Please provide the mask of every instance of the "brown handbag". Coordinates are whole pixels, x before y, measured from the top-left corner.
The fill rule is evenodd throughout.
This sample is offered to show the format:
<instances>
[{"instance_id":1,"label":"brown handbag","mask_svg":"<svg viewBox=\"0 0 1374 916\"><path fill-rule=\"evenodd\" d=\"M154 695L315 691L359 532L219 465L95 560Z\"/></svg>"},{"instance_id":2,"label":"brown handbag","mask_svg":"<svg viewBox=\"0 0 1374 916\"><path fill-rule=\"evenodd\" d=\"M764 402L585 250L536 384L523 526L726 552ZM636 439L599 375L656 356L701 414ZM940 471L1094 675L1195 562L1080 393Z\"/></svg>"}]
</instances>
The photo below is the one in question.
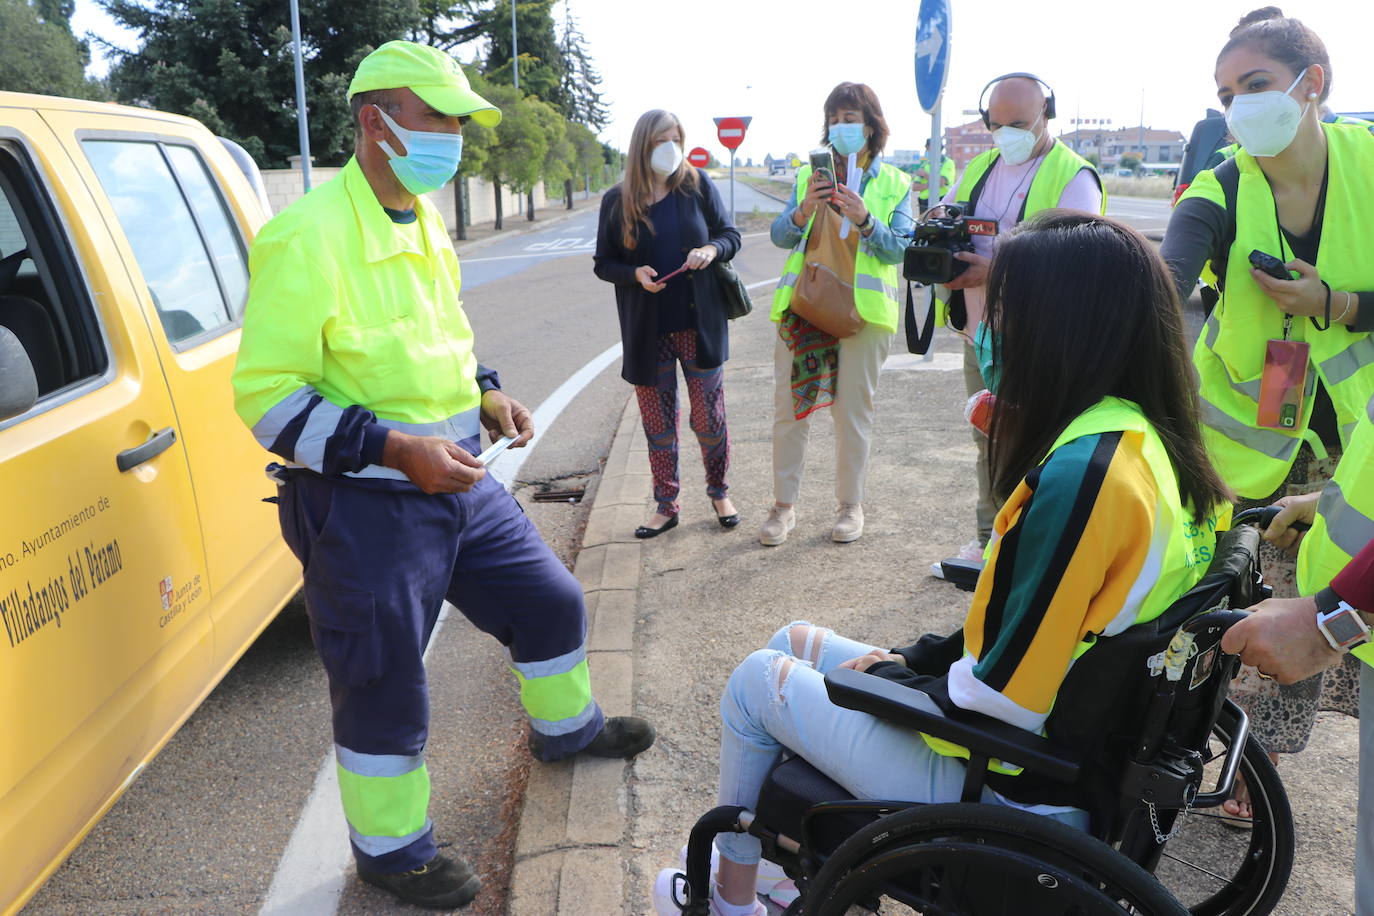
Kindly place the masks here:
<instances>
[{"instance_id":1,"label":"brown handbag","mask_svg":"<svg viewBox=\"0 0 1374 916\"><path fill-rule=\"evenodd\" d=\"M839 217L828 207L821 207L816 214L807 242L804 263L789 305L792 311L827 333L838 338L850 337L862 330L866 323L858 314L855 304L853 282L859 233L853 226L848 238L843 240L838 237Z\"/></svg>"}]
</instances>

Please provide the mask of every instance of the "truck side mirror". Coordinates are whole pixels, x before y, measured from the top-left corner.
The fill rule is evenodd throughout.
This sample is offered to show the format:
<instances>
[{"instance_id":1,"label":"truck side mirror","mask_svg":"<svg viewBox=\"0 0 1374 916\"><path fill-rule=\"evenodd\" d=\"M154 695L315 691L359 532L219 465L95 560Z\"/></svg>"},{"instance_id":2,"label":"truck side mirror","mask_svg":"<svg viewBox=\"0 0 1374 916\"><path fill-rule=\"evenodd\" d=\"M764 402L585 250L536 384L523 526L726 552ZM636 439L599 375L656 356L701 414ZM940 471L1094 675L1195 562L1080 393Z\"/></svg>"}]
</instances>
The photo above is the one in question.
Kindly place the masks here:
<instances>
[{"instance_id":1,"label":"truck side mirror","mask_svg":"<svg viewBox=\"0 0 1374 916\"><path fill-rule=\"evenodd\" d=\"M27 352L16 336L7 328L0 326L0 421L25 413L34 406L38 397L38 387L33 367Z\"/></svg>"}]
</instances>

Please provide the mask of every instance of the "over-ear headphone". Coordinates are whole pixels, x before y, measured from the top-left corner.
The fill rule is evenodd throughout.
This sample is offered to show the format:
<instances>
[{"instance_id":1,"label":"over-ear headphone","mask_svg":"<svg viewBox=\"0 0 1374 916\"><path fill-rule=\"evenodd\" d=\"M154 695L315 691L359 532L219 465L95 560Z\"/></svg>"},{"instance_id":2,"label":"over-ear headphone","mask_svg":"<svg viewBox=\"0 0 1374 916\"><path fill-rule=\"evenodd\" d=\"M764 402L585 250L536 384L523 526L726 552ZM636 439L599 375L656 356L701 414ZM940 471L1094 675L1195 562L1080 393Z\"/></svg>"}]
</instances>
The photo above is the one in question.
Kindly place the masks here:
<instances>
[{"instance_id":1,"label":"over-ear headphone","mask_svg":"<svg viewBox=\"0 0 1374 916\"><path fill-rule=\"evenodd\" d=\"M990 88L999 82L1014 78L1024 78L1032 80L1041 85L1048 93L1044 109L1046 120L1056 118L1055 98L1054 91L1044 80L1029 72L1012 72L996 77L987 83L980 94L978 109L986 128L990 130L990 118L985 106L985 98Z\"/></svg>"}]
</instances>

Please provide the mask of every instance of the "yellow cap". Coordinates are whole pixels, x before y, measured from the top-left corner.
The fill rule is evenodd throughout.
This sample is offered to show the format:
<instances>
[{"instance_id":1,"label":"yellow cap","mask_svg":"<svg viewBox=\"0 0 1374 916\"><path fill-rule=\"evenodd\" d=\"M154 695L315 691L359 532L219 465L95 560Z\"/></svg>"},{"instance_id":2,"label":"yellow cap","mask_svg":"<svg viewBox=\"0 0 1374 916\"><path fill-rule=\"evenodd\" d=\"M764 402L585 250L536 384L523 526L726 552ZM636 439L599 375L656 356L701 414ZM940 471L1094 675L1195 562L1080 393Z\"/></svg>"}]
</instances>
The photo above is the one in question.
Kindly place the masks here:
<instances>
[{"instance_id":1,"label":"yellow cap","mask_svg":"<svg viewBox=\"0 0 1374 916\"><path fill-rule=\"evenodd\" d=\"M469 116L480 125L493 127L501 121L501 111L473 91L458 61L446 53L436 48L407 41L395 40L383 44L362 60L348 88L347 96L350 100L357 93L382 89L409 88L423 101L444 115Z\"/></svg>"}]
</instances>

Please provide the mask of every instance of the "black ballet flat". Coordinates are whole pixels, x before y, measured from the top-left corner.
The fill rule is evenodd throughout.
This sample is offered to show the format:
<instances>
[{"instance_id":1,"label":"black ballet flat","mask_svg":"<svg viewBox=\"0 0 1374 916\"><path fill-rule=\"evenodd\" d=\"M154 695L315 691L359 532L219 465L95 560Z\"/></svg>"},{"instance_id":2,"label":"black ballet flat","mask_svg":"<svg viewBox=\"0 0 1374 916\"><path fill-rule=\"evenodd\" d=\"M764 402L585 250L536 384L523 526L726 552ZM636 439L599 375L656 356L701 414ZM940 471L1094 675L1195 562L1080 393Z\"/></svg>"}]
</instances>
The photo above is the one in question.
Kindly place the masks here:
<instances>
[{"instance_id":1,"label":"black ballet flat","mask_svg":"<svg viewBox=\"0 0 1374 916\"><path fill-rule=\"evenodd\" d=\"M675 515L661 526L657 528L651 528L647 526L640 526L635 529L634 536L639 539L646 539L653 538L676 527L679 521L679 516Z\"/></svg>"},{"instance_id":2,"label":"black ballet flat","mask_svg":"<svg viewBox=\"0 0 1374 916\"><path fill-rule=\"evenodd\" d=\"M722 528L729 529L737 527L740 522L740 516L737 512L731 515L723 516L717 515L718 522Z\"/></svg>"}]
</instances>

